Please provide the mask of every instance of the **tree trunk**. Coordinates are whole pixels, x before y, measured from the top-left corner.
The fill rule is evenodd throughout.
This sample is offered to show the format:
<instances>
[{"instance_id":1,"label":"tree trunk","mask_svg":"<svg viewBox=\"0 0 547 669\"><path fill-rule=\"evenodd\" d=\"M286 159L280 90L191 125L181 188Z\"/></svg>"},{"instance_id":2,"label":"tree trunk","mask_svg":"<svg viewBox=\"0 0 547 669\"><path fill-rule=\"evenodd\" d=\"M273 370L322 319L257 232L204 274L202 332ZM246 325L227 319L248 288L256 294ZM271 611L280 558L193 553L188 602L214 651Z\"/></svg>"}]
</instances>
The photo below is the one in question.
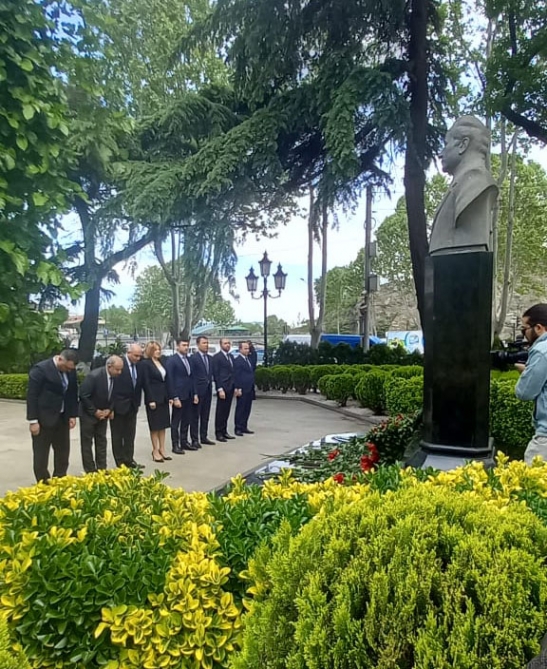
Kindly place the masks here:
<instances>
[{"instance_id":1,"label":"tree trunk","mask_svg":"<svg viewBox=\"0 0 547 669\"><path fill-rule=\"evenodd\" d=\"M190 338L193 327L193 316L194 306L193 304L194 298L191 290L187 290L185 298L184 313L184 323L182 327L180 336L183 337Z\"/></svg>"},{"instance_id":2,"label":"tree trunk","mask_svg":"<svg viewBox=\"0 0 547 669\"><path fill-rule=\"evenodd\" d=\"M424 192L426 180L427 155L428 99L427 28L428 24L428 0L411 0L411 10L409 22L410 36L408 49L410 106L410 121L405 158L404 179L409 235L409 243L418 308L423 325L424 315L425 260L428 253L428 247Z\"/></svg>"},{"instance_id":3,"label":"tree trunk","mask_svg":"<svg viewBox=\"0 0 547 669\"><path fill-rule=\"evenodd\" d=\"M315 329L315 298L314 289L313 266L313 254L314 250L316 213L315 206L315 198L313 185L310 184L310 197L308 221L308 255L307 276L308 298L308 307L309 329L311 337L311 347L316 348L319 341L314 341Z\"/></svg>"},{"instance_id":4,"label":"tree trunk","mask_svg":"<svg viewBox=\"0 0 547 669\"><path fill-rule=\"evenodd\" d=\"M499 190L492 213L492 241L493 263L493 294L494 334L495 336L497 306L497 300L498 254L499 238L498 227L499 211L499 207L502 194L502 187L506 177L507 167L506 121L502 118L500 130L500 171L497 182Z\"/></svg>"},{"instance_id":5,"label":"tree trunk","mask_svg":"<svg viewBox=\"0 0 547 669\"><path fill-rule=\"evenodd\" d=\"M518 143L516 138L517 132L514 137L511 157L509 194L508 213L506 235L506 244L504 264L504 273L501 297L497 320L496 321L494 335L500 336L506 320L510 294L511 290L511 269L514 221L515 199L516 163Z\"/></svg>"},{"instance_id":6,"label":"tree trunk","mask_svg":"<svg viewBox=\"0 0 547 669\"><path fill-rule=\"evenodd\" d=\"M99 279L91 289L87 291L85 297L84 318L81 324L78 353L81 362L90 363L92 362L94 355L97 337L100 306L100 300L101 282Z\"/></svg>"},{"instance_id":7,"label":"tree trunk","mask_svg":"<svg viewBox=\"0 0 547 669\"><path fill-rule=\"evenodd\" d=\"M319 287L319 314L312 331L312 347L317 348L322 333L325 314L327 281L327 261L328 257L327 253L328 249L327 245L328 237L328 209L326 203L323 203L322 208L321 240L322 244L322 258L321 277Z\"/></svg>"}]
</instances>

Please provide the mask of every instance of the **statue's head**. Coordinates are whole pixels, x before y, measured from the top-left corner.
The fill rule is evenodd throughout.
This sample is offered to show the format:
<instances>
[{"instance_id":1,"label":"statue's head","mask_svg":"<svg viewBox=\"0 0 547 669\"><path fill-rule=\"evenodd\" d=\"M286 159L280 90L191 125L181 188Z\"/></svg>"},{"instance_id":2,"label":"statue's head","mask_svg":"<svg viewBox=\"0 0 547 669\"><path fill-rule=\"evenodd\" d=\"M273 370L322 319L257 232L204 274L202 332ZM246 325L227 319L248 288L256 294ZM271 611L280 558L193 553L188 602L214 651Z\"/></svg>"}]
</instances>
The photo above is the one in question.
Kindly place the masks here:
<instances>
[{"instance_id":1,"label":"statue's head","mask_svg":"<svg viewBox=\"0 0 547 669\"><path fill-rule=\"evenodd\" d=\"M478 158L485 162L489 151L490 143L490 133L484 124L477 118L473 116L467 115L458 119L446 134L445 141L445 146L441 154L441 159L443 170L449 174L453 174L459 166L464 160L474 159Z\"/></svg>"}]
</instances>

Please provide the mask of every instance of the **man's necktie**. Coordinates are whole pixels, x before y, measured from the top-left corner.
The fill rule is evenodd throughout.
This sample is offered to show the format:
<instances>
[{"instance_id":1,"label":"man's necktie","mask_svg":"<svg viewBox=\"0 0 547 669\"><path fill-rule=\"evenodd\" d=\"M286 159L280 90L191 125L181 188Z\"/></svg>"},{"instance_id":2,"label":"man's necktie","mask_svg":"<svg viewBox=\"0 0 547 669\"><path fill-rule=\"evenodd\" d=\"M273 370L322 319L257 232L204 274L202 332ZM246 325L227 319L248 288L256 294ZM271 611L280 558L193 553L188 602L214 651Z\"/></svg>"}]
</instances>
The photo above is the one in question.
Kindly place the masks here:
<instances>
[{"instance_id":1,"label":"man's necktie","mask_svg":"<svg viewBox=\"0 0 547 669\"><path fill-rule=\"evenodd\" d=\"M230 354L227 354L227 357L232 368L233 368L233 362L232 358Z\"/></svg>"},{"instance_id":2,"label":"man's necktie","mask_svg":"<svg viewBox=\"0 0 547 669\"><path fill-rule=\"evenodd\" d=\"M182 360L188 375L189 377L191 373L189 363L186 357L183 357Z\"/></svg>"},{"instance_id":3,"label":"man's necktie","mask_svg":"<svg viewBox=\"0 0 547 669\"><path fill-rule=\"evenodd\" d=\"M207 374L209 373L209 365L208 356L207 356L203 354L202 356L206 370Z\"/></svg>"},{"instance_id":4,"label":"man's necktie","mask_svg":"<svg viewBox=\"0 0 547 669\"><path fill-rule=\"evenodd\" d=\"M136 369L134 364L132 362L131 364L131 375L133 387L135 388L136 384L137 377L136 376Z\"/></svg>"},{"instance_id":5,"label":"man's necktie","mask_svg":"<svg viewBox=\"0 0 547 669\"><path fill-rule=\"evenodd\" d=\"M110 375L108 378L108 400L110 401L112 393L113 383L113 379Z\"/></svg>"},{"instance_id":6,"label":"man's necktie","mask_svg":"<svg viewBox=\"0 0 547 669\"><path fill-rule=\"evenodd\" d=\"M245 357L247 363L251 369L252 371L252 365L248 357Z\"/></svg>"},{"instance_id":7,"label":"man's necktie","mask_svg":"<svg viewBox=\"0 0 547 669\"><path fill-rule=\"evenodd\" d=\"M61 375L61 379L63 387L63 393L66 393L69 383L66 373L63 372L59 375Z\"/></svg>"}]
</instances>

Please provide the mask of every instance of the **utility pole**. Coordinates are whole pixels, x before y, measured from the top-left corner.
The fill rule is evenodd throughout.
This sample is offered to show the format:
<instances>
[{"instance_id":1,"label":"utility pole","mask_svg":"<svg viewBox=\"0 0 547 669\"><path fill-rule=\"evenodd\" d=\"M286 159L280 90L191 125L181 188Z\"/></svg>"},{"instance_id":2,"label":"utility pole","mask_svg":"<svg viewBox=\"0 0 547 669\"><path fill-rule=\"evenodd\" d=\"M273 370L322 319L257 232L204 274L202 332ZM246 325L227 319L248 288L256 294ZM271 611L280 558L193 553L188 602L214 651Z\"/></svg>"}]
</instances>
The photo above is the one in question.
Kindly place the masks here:
<instances>
[{"instance_id":1,"label":"utility pole","mask_svg":"<svg viewBox=\"0 0 547 669\"><path fill-rule=\"evenodd\" d=\"M372 222L372 206L373 196L372 187L368 186L366 192L365 234L364 263L363 292L362 301L360 307L361 335L362 347L364 351L368 351L369 347L369 338L371 314L371 290L376 289L376 277L371 277L371 244Z\"/></svg>"}]
</instances>

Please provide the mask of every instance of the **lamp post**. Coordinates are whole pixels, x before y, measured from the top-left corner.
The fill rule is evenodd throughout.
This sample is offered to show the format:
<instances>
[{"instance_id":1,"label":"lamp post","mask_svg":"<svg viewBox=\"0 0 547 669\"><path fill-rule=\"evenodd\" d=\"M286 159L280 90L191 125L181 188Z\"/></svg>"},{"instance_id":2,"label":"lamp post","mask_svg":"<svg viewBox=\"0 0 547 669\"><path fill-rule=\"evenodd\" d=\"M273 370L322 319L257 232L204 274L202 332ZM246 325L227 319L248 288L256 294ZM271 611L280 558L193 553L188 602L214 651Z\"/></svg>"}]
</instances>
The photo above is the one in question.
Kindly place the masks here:
<instances>
[{"instance_id":1,"label":"lamp post","mask_svg":"<svg viewBox=\"0 0 547 669\"><path fill-rule=\"evenodd\" d=\"M264 357L263 362L264 366L268 366L268 358L267 349L268 343L267 320L267 304L268 298L272 299L276 299L281 296L281 293L285 288L287 274L283 272L281 264L278 264L278 269L273 275L275 287L279 295L271 295L268 290L268 276L269 278L272 263L269 259L265 250L263 257L259 262L260 270L260 274L263 279L263 288L256 297L254 293L257 291L259 278L254 272L254 268L252 266L246 278L247 287L253 299L263 299L264 307Z\"/></svg>"}]
</instances>

